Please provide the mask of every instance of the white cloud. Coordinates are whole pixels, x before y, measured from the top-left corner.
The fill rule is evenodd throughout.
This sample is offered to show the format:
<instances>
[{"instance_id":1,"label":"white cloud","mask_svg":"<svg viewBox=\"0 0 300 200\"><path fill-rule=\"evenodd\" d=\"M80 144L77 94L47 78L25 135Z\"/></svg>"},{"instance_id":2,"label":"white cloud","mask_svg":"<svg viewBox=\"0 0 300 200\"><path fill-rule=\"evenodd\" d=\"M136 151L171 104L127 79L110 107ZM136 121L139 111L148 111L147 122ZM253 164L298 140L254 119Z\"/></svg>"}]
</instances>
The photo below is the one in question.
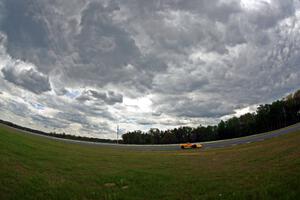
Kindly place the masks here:
<instances>
[{"instance_id":1,"label":"white cloud","mask_svg":"<svg viewBox=\"0 0 300 200\"><path fill-rule=\"evenodd\" d=\"M134 99L128 98L124 98L124 105L130 113L131 112L138 112L147 113L152 112L152 106L151 95L148 96L142 97L141 97Z\"/></svg>"},{"instance_id":2,"label":"white cloud","mask_svg":"<svg viewBox=\"0 0 300 200\"><path fill-rule=\"evenodd\" d=\"M257 10L261 9L262 7L266 5L271 4L272 1L270 0L241 0L241 5L244 9Z\"/></svg>"}]
</instances>

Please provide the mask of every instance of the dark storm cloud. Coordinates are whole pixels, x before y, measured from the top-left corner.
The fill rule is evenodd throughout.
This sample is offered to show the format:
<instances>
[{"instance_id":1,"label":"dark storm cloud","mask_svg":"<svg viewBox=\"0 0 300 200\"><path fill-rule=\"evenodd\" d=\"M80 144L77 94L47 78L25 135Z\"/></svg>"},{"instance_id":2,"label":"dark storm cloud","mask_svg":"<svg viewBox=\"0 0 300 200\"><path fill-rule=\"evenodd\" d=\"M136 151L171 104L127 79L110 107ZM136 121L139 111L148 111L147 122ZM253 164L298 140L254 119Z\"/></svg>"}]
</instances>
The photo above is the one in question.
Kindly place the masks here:
<instances>
[{"instance_id":1,"label":"dark storm cloud","mask_svg":"<svg viewBox=\"0 0 300 200\"><path fill-rule=\"evenodd\" d=\"M101 3L91 2L87 6L82 12L81 20L80 25L82 30L78 36L77 41L78 49L80 49L79 56L79 62L86 64L90 63L97 64L99 63L98 57L102 57L103 59L101 64L108 69L111 68L113 69L116 68L124 67L124 64L134 61L134 57L139 57L140 53L134 42L124 30L117 26L113 24L111 17L109 16L110 8L105 8ZM114 55L121 55L117 57ZM86 40L87 37L90 40Z\"/></svg>"},{"instance_id":2,"label":"dark storm cloud","mask_svg":"<svg viewBox=\"0 0 300 200\"><path fill-rule=\"evenodd\" d=\"M260 3L263 4L261 10L248 13L250 21L257 29L264 29L269 28L275 26L278 22L279 21L290 16L294 15L295 11L294 2L293 0L284 0L286 1L279 0L275 0L270 4L266 3L268 2Z\"/></svg>"},{"instance_id":3,"label":"dark storm cloud","mask_svg":"<svg viewBox=\"0 0 300 200\"><path fill-rule=\"evenodd\" d=\"M51 42L48 36L48 32L47 25L42 19L38 17L41 13L37 3L31 0L25 0L21 1L15 0L4 0L3 5L3 9L5 10L2 22L0 25L1 29L7 36L8 43L7 47L7 51L12 57L20 59L29 61L37 65L43 66L53 64L55 61L50 56L49 51L51 47Z\"/></svg>"},{"instance_id":4,"label":"dark storm cloud","mask_svg":"<svg viewBox=\"0 0 300 200\"><path fill-rule=\"evenodd\" d=\"M18 66L6 66L1 70L3 74L5 79L10 82L22 87L28 90L37 94L38 94L51 90L51 88L48 77L38 72L34 69L33 68L25 69L18 69Z\"/></svg>"},{"instance_id":5,"label":"dark storm cloud","mask_svg":"<svg viewBox=\"0 0 300 200\"><path fill-rule=\"evenodd\" d=\"M198 118L204 117L209 118L217 118L221 117L225 115L233 114L234 106L230 104L226 104L221 101L220 99L216 99L209 101L202 100L198 97L199 98L194 98L186 96L161 96L160 99L156 99L159 105L157 105L157 109L164 112L165 113L172 113L172 115L175 115L179 117Z\"/></svg>"},{"instance_id":6,"label":"dark storm cloud","mask_svg":"<svg viewBox=\"0 0 300 200\"><path fill-rule=\"evenodd\" d=\"M122 103L123 101L123 96L122 94L118 94L112 91L104 92L100 92L93 90L85 90L80 96L76 98L77 100L82 102L86 101L95 100L95 101L99 100L103 101L108 104L111 105L118 103Z\"/></svg>"},{"instance_id":7,"label":"dark storm cloud","mask_svg":"<svg viewBox=\"0 0 300 200\"><path fill-rule=\"evenodd\" d=\"M100 1L88 1L84 3L77 1L78 7L66 2L53 2L49 4L49 0L40 1L29 8L33 10L33 19L37 18L44 28L46 32L43 36L49 41L47 51L36 52L33 48L22 53L18 58L32 61L37 67L39 71L47 73L59 70L62 81L69 86L82 86L89 85L102 87L110 83L118 85L123 85L134 90L145 91L151 88L152 80L156 73L166 71L167 65L155 55L142 54L136 45L135 41L128 31L114 20L114 13L119 11L119 5L110 1L107 5Z\"/></svg>"},{"instance_id":8,"label":"dark storm cloud","mask_svg":"<svg viewBox=\"0 0 300 200\"><path fill-rule=\"evenodd\" d=\"M25 49L34 47L37 48L48 48L47 33L42 23L36 18L34 18L34 13L35 11L33 7L32 1L26 0L21 1L13 0L4 0L5 14L6 14L5 19L1 25L2 32L5 32L8 37L9 42L8 51L11 55L19 55L25 53ZM23 51L19 53L18 51Z\"/></svg>"},{"instance_id":9,"label":"dark storm cloud","mask_svg":"<svg viewBox=\"0 0 300 200\"><path fill-rule=\"evenodd\" d=\"M219 21L227 21L230 15L241 11L240 5L238 1L225 1L213 0L209 1L201 0L193 0L189 1L181 0L161 0L163 1L152 0L142 1L136 0L132 1L126 1L127 5L134 9L140 16L151 15L157 11L165 11L171 9L181 10L193 13L200 13L204 17Z\"/></svg>"}]
</instances>

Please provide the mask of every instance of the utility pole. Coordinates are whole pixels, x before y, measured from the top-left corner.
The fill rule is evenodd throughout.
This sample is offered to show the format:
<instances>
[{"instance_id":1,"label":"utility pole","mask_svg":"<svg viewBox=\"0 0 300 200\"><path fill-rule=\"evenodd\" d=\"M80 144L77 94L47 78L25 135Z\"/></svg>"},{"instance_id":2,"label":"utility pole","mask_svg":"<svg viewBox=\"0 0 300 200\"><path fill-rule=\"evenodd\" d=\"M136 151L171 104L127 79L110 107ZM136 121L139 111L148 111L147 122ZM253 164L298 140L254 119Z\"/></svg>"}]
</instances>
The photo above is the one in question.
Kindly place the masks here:
<instances>
[{"instance_id":1,"label":"utility pole","mask_svg":"<svg viewBox=\"0 0 300 200\"><path fill-rule=\"evenodd\" d=\"M118 137L119 129L119 125L117 125L117 132L116 130L117 138L117 145L118 143Z\"/></svg>"}]
</instances>

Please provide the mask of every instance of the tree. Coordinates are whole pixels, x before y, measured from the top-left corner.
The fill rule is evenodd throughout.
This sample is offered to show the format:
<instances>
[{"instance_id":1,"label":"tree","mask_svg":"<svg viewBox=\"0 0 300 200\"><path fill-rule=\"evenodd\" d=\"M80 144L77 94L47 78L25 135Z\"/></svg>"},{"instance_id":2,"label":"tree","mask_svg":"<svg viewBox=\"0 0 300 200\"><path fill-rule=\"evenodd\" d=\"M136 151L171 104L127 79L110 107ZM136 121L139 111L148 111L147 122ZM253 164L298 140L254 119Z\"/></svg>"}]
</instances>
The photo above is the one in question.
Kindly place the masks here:
<instances>
[{"instance_id":1,"label":"tree","mask_svg":"<svg viewBox=\"0 0 300 200\"><path fill-rule=\"evenodd\" d=\"M256 131L255 116L256 118L255 114L251 113L247 113L239 117L240 121L240 136L242 136L251 135L251 134L256 132L257 130Z\"/></svg>"},{"instance_id":2,"label":"tree","mask_svg":"<svg viewBox=\"0 0 300 200\"><path fill-rule=\"evenodd\" d=\"M139 131L128 132L122 136L124 143L135 144L160 144L192 142L198 142L238 137L269 131L299 122L300 122L300 89L298 91L281 100L276 101L271 104L260 105L257 109L256 113L248 113L238 117L233 117L225 121L222 120L217 126L209 126L205 127L201 125L195 128L186 126L163 131L154 128L149 130L147 134Z\"/></svg>"},{"instance_id":3,"label":"tree","mask_svg":"<svg viewBox=\"0 0 300 200\"><path fill-rule=\"evenodd\" d=\"M218 139L222 139L226 138L226 125L224 121L222 119L221 121L218 125L217 132L218 130Z\"/></svg>"},{"instance_id":4,"label":"tree","mask_svg":"<svg viewBox=\"0 0 300 200\"><path fill-rule=\"evenodd\" d=\"M227 120L225 124L226 124L225 130L226 134L225 138L230 138L239 137L240 135L240 123L238 118L237 117L233 117L228 120Z\"/></svg>"},{"instance_id":5,"label":"tree","mask_svg":"<svg viewBox=\"0 0 300 200\"><path fill-rule=\"evenodd\" d=\"M174 134L169 130L168 130L164 132L162 137L161 142L163 144L172 144L177 143L177 140L175 134Z\"/></svg>"},{"instance_id":6,"label":"tree","mask_svg":"<svg viewBox=\"0 0 300 200\"><path fill-rule=\"evenodd\" d=\"M161 137L160 132L160 130L156 128L151 128L148 133L151 137L152 141L150 142L153 144L160 144Z\"/></svg>"}]
</instances>

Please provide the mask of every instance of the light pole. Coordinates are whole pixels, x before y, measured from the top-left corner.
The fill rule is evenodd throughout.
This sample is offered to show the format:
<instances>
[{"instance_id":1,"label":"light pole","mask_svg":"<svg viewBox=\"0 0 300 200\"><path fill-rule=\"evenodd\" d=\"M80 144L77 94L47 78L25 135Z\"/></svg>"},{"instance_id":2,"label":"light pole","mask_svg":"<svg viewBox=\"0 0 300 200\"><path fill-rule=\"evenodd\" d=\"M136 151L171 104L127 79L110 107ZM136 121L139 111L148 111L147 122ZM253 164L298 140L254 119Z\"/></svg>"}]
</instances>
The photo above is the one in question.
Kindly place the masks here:
<instances>
[{"instance_id":1,"label":"light pole","mask_svg":"<svg viewBox=\"0 0 300 200\"><path fill-rule=\"evenodd\" d=\"M117 132L116 130L117 138L117 145L118 143L118 135L119 129L119 125L117 125Z\"/></svg>"}]
</instances>

